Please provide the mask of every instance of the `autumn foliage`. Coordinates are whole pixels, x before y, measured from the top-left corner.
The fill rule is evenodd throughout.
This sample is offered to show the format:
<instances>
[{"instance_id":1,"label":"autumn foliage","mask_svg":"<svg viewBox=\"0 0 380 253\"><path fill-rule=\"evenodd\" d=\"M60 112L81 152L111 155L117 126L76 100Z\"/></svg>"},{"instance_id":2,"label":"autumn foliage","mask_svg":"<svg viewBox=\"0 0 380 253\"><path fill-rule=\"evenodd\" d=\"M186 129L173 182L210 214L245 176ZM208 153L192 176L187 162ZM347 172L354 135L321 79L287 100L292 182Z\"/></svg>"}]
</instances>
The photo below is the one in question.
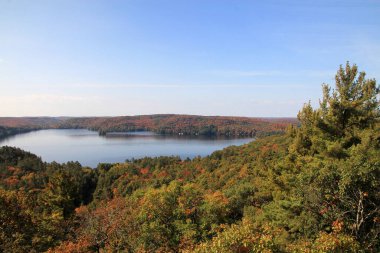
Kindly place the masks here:
<instances>
[{"instance_id":1,"label":"autumn foliage","mask_svg":"<svg viewBox=\"0 0 380 253\"><path fill-rule=\"evenodd\" d=\"M318 108L314 109L310 104L305 104L298 116L300 126L290 125L285 134L261 138L242 146L232 146L203 158L199 157L185 160L175 157L144 158L116 164L100 164L94 169L83 167L75 161L62 164L42 162L37 156L16 148L0 147L0 251L7 252L229 252L380 252L380 160L379 89L374 79L366 79L364 73L358 73L356 66L347 64L337 71L335 90L323 85L324 95ZM107 125L106 119L75 119L70 123L82 128L98 124L108 130L122 130L115 127L119 121L121 127L130 119L121 117L112 125ZM177 117L172 129L184 129L194 123L185 116ZM135 122L153 122L157 117L167 123L174 119L169 116L142 116ZM213 125L224 124L225 117L213 120ZM141 127L136 123L135 130Z\"/></svg>"}]
</instances>

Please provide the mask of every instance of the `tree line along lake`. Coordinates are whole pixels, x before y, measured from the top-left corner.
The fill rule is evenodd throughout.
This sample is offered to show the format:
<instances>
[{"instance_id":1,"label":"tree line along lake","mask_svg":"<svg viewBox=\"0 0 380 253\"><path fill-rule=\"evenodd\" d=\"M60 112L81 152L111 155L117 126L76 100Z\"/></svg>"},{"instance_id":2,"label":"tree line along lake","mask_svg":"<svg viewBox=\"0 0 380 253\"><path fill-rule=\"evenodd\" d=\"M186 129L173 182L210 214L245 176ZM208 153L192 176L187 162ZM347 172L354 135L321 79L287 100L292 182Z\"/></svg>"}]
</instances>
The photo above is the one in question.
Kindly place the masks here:
<instances>
[{"instance_id":1,"label":"tree line along lake","mask_svg":"<svg viewBox=\"0 0 380 253\"><path fill-rule=\"evenodd\" d=\"M139 132L108 133L102 137L97 132L84 129L48 129L19 134L0 140L0 146L14 146L36 154L41 157L44 161L49 162L55 161L61 163L72 161L78 161L84 166L96 167L98 163L110 163L123 162L128 159L147 157L168 156L178 156L184 159L199 156L206 156L217 150L233 145L241 145L254 140L253 138L220 138L213 137L161 135L146 131Z\"/></svg>"}]
</instances>

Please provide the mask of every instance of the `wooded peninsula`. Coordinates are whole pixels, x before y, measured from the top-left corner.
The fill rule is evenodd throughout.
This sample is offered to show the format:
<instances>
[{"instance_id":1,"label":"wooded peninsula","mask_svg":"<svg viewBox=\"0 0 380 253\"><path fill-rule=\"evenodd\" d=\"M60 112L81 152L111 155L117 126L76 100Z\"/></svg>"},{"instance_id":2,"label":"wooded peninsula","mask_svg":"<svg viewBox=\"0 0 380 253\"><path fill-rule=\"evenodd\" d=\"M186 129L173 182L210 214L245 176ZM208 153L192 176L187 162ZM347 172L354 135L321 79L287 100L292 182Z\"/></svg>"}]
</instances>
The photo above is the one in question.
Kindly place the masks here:
<instances>
[{"instance_id":1,"label":"wooded peninsula","mask_svg":"<svg viewBox=\"0 0 380 253\"><path fill-rule=\"evenodd\" d=\"M110 132L149 131L159 134L170 135L205 136L246 137L259 137L283 133L289 124L298 124L297 118L257 118L239 117L217 116L176 115L174 114L157 115L124 116L116 117L18 117L0 117L0 137L5 135L7 128L10 135L16 133L18 128L20 132L25 131L43 129L87 129L99 132L100 135L104 135Z\"/></svg>"}]
</instances>

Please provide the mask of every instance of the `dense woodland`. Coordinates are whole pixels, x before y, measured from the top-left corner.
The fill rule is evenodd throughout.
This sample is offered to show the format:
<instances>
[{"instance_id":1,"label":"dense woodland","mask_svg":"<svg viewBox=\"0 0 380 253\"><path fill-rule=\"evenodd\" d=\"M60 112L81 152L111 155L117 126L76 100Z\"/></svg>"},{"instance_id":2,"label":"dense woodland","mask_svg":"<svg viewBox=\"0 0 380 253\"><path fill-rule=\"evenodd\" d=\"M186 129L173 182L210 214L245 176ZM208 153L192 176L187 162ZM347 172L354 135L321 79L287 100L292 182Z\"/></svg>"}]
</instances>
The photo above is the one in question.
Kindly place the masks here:
<instances>
[{"instance_id":1,"label":"dense woodland","mask_svg":"<svg viewBox=\"0 0 380 253\"><path fill-rule=\"evenodd\" d=\"M183 135L224 136L264 136L284 132L288 124L297 124L297 120L290 118L281 118L277 119L265 118L252 118L234 117L212 116L178 115L146 115L144 116L130 116L106 118L104 117L82 118L72 118L60 124L59 128L85 128L97 131L101 134L109 132L138 131L142 131L146 130L161 134L176 135L180 134Z\"/></svg>"},{"instance_id":2,"label":"dense woodland","mask_svg":"<svg viewBox=\"0 0 380 253\"><path fill-rule=\"evenodd\" d=\"M19 118L7 117L0 118L0 126L4 126L10 128L22 128L47 129L51 128L66 129L80 128L98 131L102 136L108 132L143 131L151 131L160 134L172 135L209 136L216 136L237 137L241 136L260 137L284 132L288 124L299 124L295 118L249 118L241 117L209 116L179 115L161 114L161 115L124 116L116 117L84 117L80 118L66 117L23 117Z\"/></svg>"},{"instance_id":3,"label":"dense woodland","mask_svg":"<svg viewBox=\"0 0 380 253\"><path fill-rule=\"evenodd\" d=\"M37 129L29 128L22 128L8 127L0 126L0 139L6 138L6 137L22 133L24 133L35 130Z\"/></svg>"},{"instance_id":4,"label":"dense woodland","mask_svg":"<svg viewBox=\"0 0 380 253\"><path fill-rule=\"evenodd\" d=\"M82 167L78 162L69 162L64 164L44 163L39 157L16 148L2 147L0 151L0 251L7 252L244 252L380 252L380 129L379 88L374 79L366 79L364 73L358 73L356 66L347 64L337 71L335 90L324 84L320 106L315 109L308 103L298 113L300 126L289 125L286 133L263 138L239 147L234 146L218 151L207 157L184 160L174 157L145 158L116 164L99 164L96 169Z\"/></svg>"}]
</instances>

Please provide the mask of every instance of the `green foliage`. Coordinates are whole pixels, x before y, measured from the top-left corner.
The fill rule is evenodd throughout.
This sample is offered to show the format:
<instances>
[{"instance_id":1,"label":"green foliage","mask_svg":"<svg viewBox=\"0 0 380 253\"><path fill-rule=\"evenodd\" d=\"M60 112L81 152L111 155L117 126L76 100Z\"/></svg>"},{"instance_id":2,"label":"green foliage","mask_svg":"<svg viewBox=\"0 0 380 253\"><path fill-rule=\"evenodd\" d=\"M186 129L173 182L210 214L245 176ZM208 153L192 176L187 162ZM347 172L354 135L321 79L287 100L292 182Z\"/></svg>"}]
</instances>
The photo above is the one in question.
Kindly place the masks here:
<instances>
[{"instance_id":1,"label":"green foliage","mask_svg":"<svg viewBox=\"0 0 380 253\"><path fill-rule=\"evenodd\" d=\"M356 65L351 66L347 63L345 68L340 67L336 77L336 89L332 91L327 85L323 85L324 95L319 108L315 110L309 104L305 105L298 116L301 123L300 128L289 131L293 139L287 159L282 162L281 176L285 178L284 185L295 185L287 193L283 200L293 204L298 203L298 207L280 205L281 201L275 201L268 210L278 210L270 219L276 221L280 214L285 216L277 220L285 220L290 226L279 224L290 231L294 238L305 236L312 239L320 231L331 233L334 222L342 221L344 234L353 235L355 240L360 243L362 248L374 250L380 247L378 238L380 231L379 222L379 180L380 176L379 123L380 114L378 97L379 93L375 80L366 80L364 72L358 74Z\"/></svg>"},{"instance_id":2,"label":"green foliage","mask_svg":"<svg viewBox=\"0 0 380 253\"><path fill-rule=\"evenodd\" d=\"M33 248L33 236L36 232L36 229L33 224L32 218L25 205L25 196L19 193L12 191L0 190L0 252L36 252L36 249Z\"/></svg>"},{"instance_id":3,"label":"green foliage","mask_svg":"<svg viewBox=\"0 0 380 253\"><path fill-rule=\"evenodd\" d=\"M7 166L12 166L19 167L22 169L26 171L36 171L40 170L42 166L42 162L40 158L39 158L35 155L28 152L26 152L18 148L4 146L0 148L0 168L4 170Z\"/></svg>"},{"instance_id":4,"label":"green foliage","mask_svg":"<svg viewBox=\"0 0 380 253\"><path fill-rule=\"evenodd\" d=\"M6 138L17 134L29 132L35 130L37 130L33 128L17 127L11 127L1 126L0 124L0 139Z\"/></svg>"},{"instance_id":5,"label":"green foliage","mask_svg":"<svg viewBox=\"0 0 380 253\"><path fill-rule=\"evenodd\" d=\"M324 95L317 110L307 103L298 115L301 127L289 126L285 134L263 138L239 147L231 147L215 152L207 157L182 160L177 157L144 158L117 164L101 164L95 169L83 168L79 163L69 162L65 164L43 163L34 155L15 148L4 147L0 149L0 250L14 252L39 252L48 250L54 252L380 252L380 155L379 90L374 79L367 80L364 73L358 73L356 65L347 65L338 69L334 91L327 85L323 86ZM200 130L184 122L189 119L181 116L168 127L160 126L161 131L180 131L195 133ZM204 134L213 134L221 130L220 125L202 121ZM239 130L226 127L223 131L230 131L232 135L239 135ZM156 124L167 116L158 115L152 118ZM144 115L137 120L147 120ZM204 120L199 117L196 122Z\"/></svg>"},{"instance_id":6,"label":"green foliage","mask_svg":"<svg viewBox=\"0 0 380 253\"><path fill-rule=\"evenodd\" d=\"M253 224L246 221L241 222L243 223L234 224L227 227L215 237L211 240L205 243L202 243L190 252L200 253L205 253L212 252L210 253L227 252L253 252L251 253L260 252L279 252L280 250L276 244L274 239L278 232L272 229L268 226L263 227L259 227ZM184 251L189 252L191 251Z\"/></svg>"}]
</instances>

